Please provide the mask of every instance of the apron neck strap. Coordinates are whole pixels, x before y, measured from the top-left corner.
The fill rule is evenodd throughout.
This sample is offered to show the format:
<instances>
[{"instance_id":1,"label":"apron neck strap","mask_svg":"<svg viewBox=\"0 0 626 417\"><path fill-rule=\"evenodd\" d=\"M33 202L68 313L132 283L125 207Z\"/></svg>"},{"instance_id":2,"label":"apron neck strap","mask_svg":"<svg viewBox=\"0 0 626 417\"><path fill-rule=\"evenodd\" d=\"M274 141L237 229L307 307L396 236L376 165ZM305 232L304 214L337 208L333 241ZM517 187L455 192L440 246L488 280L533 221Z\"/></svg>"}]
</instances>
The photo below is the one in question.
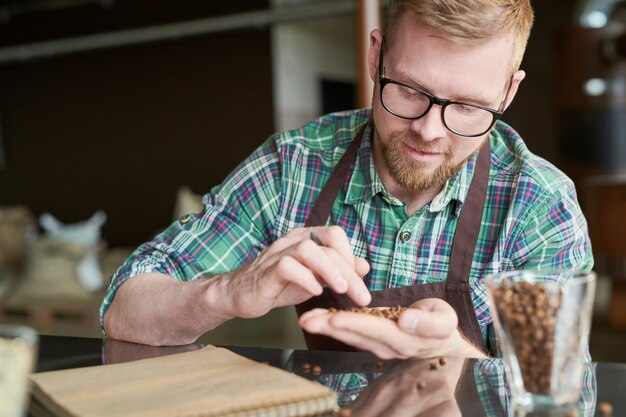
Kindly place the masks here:
<instances>
[{"instance_id":1,"label":"apron neck strap","mask_svg":"<svg viewBox=\"0 0 626 417\"><path fill-rule=\"evenodd\" d=\"M465 282L469 282L470 271L480 229L487 191L489 177L490 163L490 145L488 139L479 152L473 177L464 203L459 217L453 242L450 258L450 264L448 276L448 281Z\"/></svg>"},{"instance_id":2,"label":"apron neck strap","mask_svg":"<svg viewBox=\"0 0 626 417\"><path fill-rule=\"evenodd\" d=\"M320 226L324 226L329 218L332 207L354 161L366 129L370 123L368 120L361 128L338 163L316 200L312 209L305 223L305 227Z\"/></svg>"}]
</instances>

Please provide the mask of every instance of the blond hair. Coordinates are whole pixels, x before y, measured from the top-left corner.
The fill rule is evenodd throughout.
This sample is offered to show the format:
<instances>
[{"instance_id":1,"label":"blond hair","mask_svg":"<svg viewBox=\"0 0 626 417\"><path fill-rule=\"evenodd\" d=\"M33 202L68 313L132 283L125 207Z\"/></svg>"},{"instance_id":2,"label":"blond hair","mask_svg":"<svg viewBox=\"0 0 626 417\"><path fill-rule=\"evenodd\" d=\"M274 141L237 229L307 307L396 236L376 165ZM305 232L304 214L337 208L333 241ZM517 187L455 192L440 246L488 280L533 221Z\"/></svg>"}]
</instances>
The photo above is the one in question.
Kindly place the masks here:
<instances>
[{"instance_id":1,"label":"blond hair","mask_svg":"<svg viewBox=\"0 0 626 417\"><path fill-rule=\"evenodd\" d=\"M392 44L395 38L399 20L408 12L414 13L420 22L442 34L451 40L473 44L478 44L502 35L514 33L514 47L511 65L511 74L520 67L534 19L534 13L529 0L390 0L388 6L384 29L386 47Z\"/></svg>"}]
</instances>

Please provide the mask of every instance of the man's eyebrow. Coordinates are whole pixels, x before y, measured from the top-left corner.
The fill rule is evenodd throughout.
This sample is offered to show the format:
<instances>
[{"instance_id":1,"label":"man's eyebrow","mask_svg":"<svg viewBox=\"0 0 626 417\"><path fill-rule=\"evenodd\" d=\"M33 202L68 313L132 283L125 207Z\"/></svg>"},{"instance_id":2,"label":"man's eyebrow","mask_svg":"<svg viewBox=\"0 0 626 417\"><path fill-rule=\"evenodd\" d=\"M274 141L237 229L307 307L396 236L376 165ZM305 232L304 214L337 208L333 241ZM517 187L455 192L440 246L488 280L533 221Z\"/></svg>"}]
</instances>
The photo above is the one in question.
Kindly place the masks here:
<instances>
[{"instance_id":1,"label":"man's eyebrow","mask_svg":"<svg viewBox=\"0 0 626 417\"><path fill-rule=\"evenodd\" d=\"M465 102L469 104L475 104L483 106L488 107L497 101L498 98L490 99L483 95L478 94L478 95L469 96L459 95L451 97L439 97L445 99L456 101ZM403 72L398 72L398 74L401 78L397 80L411 86L412 86L429 93L435 95L430 88L412 76Z\"/></svg>"}]
</instances>

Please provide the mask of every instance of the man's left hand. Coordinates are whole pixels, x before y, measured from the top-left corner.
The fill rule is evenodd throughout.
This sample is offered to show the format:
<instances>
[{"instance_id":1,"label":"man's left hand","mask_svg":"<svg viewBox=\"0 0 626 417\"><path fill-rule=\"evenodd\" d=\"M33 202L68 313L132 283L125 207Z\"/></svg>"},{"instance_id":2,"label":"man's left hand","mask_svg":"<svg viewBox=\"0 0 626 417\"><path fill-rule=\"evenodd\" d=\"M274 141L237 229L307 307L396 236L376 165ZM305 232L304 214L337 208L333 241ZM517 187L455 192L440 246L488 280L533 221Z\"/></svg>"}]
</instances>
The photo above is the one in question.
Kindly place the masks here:
<instances>
[{"instance_id":1,"label":"man's left hand","mask_svg":"<svg viewBox=\"0 0 626 417\"><path fill-rule=\"evenodd\" d=\"M453 308L444 299L430 298L415 302L401 314L397 322L384 318L361 313L342 311L331 313L325 309L313 309L302 315L299 320L301 327L308 332L325 335L361 350L372 352L381 359L399 358L404 359L411 357L424 358L443 356L486 357L484 353L465 339L458 329L458 318Z\"/></svg>"}]
</instances>

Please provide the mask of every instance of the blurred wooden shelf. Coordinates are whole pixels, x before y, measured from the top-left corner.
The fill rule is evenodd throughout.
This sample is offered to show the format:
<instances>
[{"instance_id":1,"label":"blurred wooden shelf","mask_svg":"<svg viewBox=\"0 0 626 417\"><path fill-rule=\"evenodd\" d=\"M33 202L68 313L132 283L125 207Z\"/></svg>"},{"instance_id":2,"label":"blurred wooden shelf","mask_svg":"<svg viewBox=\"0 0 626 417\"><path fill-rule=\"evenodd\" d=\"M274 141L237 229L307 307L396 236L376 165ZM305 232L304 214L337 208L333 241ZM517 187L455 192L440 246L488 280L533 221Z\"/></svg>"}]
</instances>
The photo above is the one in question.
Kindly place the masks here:
<instances>
[{"instance_id":1,"label":"blurred wooden shelf","mask_svg":"<svg viewBox=\"0 0 626 417\"><path fill-rule=\"evenodd\" d=\"M63 299L40 301L19 301L3 300L0 306L0 322L25 325L33 328L42 334L89 337L98 337L102 335L99 324L98 312L102 296L95 296L90 300L82 300Z\"/></svg>"}]
</instances>

